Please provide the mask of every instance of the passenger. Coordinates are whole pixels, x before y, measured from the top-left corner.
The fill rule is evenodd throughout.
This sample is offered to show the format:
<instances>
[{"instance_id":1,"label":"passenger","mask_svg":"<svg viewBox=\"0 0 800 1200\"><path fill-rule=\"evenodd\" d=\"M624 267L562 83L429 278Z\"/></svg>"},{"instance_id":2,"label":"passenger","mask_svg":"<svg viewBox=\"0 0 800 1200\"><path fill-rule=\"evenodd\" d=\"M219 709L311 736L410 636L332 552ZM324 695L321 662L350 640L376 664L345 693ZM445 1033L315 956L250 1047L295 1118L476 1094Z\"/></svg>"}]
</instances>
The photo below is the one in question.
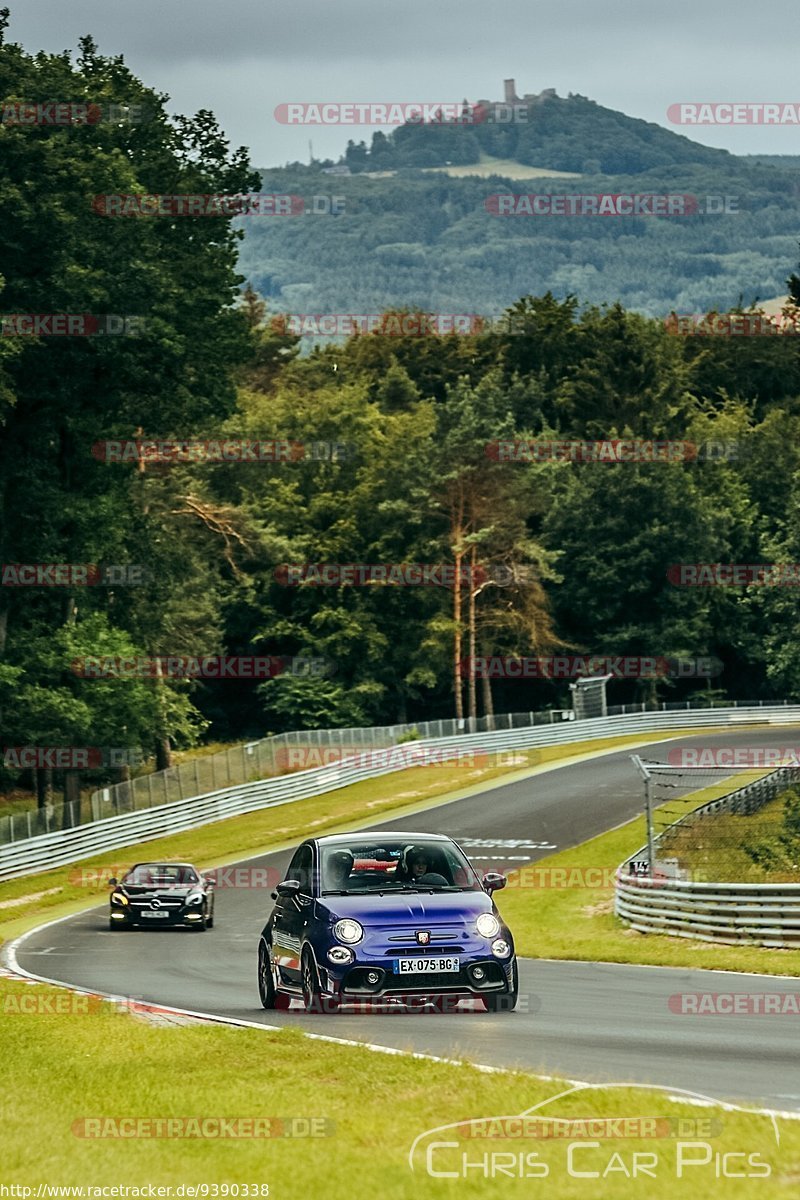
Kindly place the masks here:
<instances>
[{"instance_id":1,"label":"passenger","mask_svg":"<svg viewBox=\"0 0 800 1200\"><path fill-rule=\"evenodd\" d=\"M339 850L328 855L326 865L326 881L325 886L326 890L338 890L346 888L355 862L353 854L348 850Z\"/></svg>"}]
</instances>

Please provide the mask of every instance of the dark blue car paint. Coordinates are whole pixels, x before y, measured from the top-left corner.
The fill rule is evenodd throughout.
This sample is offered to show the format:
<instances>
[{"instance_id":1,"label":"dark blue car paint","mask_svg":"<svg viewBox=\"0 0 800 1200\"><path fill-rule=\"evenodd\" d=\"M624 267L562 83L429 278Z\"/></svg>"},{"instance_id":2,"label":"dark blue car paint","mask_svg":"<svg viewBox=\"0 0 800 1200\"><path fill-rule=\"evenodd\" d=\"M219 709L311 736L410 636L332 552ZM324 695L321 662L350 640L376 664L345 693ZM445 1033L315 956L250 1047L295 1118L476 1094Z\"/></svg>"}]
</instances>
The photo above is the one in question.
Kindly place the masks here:
<instances>
[{"instance_id":1,"label":"dark blue car paint","mask_svg":"<svg viewBox=\"0 0 800 1200\"><path fill-rule=\"evenodd\" d=\"M303 960L312 956L320 1000L335 1008L340 1002L397 997L481 996L504 995L510 999L516 993L517 979L513 939L494 903L473 873L474 890L418 892L401 892L388 888L382 893L320 894L320 857L318 844L340 841L342 836L305 840L313 852L313 871L309 891L293 896L276 895L276 904L262 932L262 941L268 948L273 985L280 996L303 996ZM354 918L364 927L363 939L350 947L354 960L340 964L330 962L328 950L344 944L333 934L333 926L342 918ZM395 964L402 957L458 958L460 966L457 973L398 975ZM480 913L492 913L499 921L500 931L489 939L476 931L476 920ZM499 938L507 942L512 952L502 960L492 953L492 942ZM366 971L380 973L379 986L367 982ZM472 979L470 970L479 965L484 971L484 980ZM428 935L429 941L419 944L417 934ZM414 841L414 834L388 835L405 837Z\"/></svg>"}]
</instances>

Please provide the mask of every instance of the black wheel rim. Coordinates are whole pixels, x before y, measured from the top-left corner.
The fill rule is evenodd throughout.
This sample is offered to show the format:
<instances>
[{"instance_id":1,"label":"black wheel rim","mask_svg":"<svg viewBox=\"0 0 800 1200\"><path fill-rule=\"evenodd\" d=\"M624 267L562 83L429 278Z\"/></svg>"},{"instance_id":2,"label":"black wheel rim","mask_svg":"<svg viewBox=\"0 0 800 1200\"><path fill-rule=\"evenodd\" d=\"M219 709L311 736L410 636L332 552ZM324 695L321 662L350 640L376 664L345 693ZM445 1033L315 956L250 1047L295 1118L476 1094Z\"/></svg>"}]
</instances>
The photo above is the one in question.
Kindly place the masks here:
<instances>
[{"instance_id":1,"label":"black wheel rim","mask_svg":"<svg viewBox=\"0 0 800 1200\"><path fill-rule=\"evenodd\" d=\"M314 998L314 993L313 976L310 961L307 957L303 965L302 978L302 982L304 997L307 1004L310 1004Z\"/></svg>"},{"instance_id":2,"label":"black wheel rim","mask_svg":"<svg viewBox=\"0 0 800 1200\"><path fill-rule=\"evenodd\" d=\"M266 950L262 943L259 948L259 987L262 1000L266 999L269 995L270 991L270 967Z\"/></svg>"}]
</instances>

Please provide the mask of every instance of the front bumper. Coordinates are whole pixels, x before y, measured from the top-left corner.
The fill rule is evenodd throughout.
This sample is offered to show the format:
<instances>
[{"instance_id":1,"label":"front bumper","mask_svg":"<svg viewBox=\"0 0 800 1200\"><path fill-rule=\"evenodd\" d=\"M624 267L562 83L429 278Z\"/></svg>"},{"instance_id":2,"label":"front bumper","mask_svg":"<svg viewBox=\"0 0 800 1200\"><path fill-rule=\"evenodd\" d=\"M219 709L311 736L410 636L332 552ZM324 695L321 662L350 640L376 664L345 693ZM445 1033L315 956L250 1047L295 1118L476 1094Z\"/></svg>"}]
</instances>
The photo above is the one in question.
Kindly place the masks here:
<instances>
[{"instance_id":1,"label":"front bumper","mask_svg":"<svg viewBox=\"0 0 800 1200\"><path fill-rule=\"evenodd\" d=\"M190 927L201 923L203 914L202 906L195 905L190 907L182 906L178 908L160 911L166 915L155 917L145 915L148 910L140 908L132 912L130 908L115 906L110 909L110 919L115 925L144 928L149 927L155 928L174 927Z\"/></svg>"},{"instance_id":2,"label":"front bumper","mask_svg":"<svg viewBox=\"0 0 800 1200\"><path fill-rule=\"evenodd\" d=\"M501 960L483 949L479 954L458 956L461 961L458 971L399 973L396 969L396 957L354 956L354 961L345 965L332 964L322 955L318 960L319 974L323 992L342 1001L349 999L356 1000L447 995L469 997L509 993L513 985L514 952Z\"/></svg>"}]
</instances>

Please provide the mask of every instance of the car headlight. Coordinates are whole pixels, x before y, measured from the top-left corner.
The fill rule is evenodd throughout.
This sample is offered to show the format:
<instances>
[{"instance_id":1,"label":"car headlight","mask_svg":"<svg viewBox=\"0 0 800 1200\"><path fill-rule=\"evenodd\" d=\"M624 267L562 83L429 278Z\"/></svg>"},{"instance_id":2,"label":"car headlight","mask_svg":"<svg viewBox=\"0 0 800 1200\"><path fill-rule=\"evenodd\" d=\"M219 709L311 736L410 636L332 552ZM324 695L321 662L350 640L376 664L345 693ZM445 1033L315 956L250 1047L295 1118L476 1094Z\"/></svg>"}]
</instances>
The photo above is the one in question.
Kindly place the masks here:
<instances>
[{"instance_id":1,"label":"car headlight","mask_svg":"<svg viewBox=\"0 0 800 1200\"><path fill-rule=\"evenodd\" d=\"M484 937L489 938L496 937L500 931L500 924L496 917L491 913L482 913L477 917L476 927L479 934Z\"/></svg>"},{"instance_id":2,"label":"car headlight","mask_svg":"<svg viewBox=\"0 0 800 1200\"><path fill-rule=\"evenodd\" d=\"M187 906L190 905L196 905L202 903L203 899L203 894L198 892L190 895L189 896L186 901Z\"/></svg>"},{"instance_id":3,"label":"car headlight","mask_svg":"<svg viewBox=\"0 0 800 1200\"><path fill-rule=\"evenodd\" d=\"M502 939L497 939L492 944L492 951L495 956L501 958L508 957L511 949L509 943Z\"/></svg>"},{"instance_id":4,"label":"car headlight","mask_svg":"<svg viewBox=\"0 0 800 1200\"><path fill-rule=\"evenodd\" d=\"M345 918L336 922L333 927L333 934L340 941L346 944L355 944L362 940L364 933L363 928L359 922L349 918Z\"/></svg>"},{"instance_id":5,"label":"car headlight","mask_svg":"<svg viewBox=\"0 0 800 1200\"><path fill-rule=\"evenodd\" d=\"M111 896L111 903L116 905L125 906L129 905L129 900L123 893L115 892Z\"/></svg>"}]
</instances>

